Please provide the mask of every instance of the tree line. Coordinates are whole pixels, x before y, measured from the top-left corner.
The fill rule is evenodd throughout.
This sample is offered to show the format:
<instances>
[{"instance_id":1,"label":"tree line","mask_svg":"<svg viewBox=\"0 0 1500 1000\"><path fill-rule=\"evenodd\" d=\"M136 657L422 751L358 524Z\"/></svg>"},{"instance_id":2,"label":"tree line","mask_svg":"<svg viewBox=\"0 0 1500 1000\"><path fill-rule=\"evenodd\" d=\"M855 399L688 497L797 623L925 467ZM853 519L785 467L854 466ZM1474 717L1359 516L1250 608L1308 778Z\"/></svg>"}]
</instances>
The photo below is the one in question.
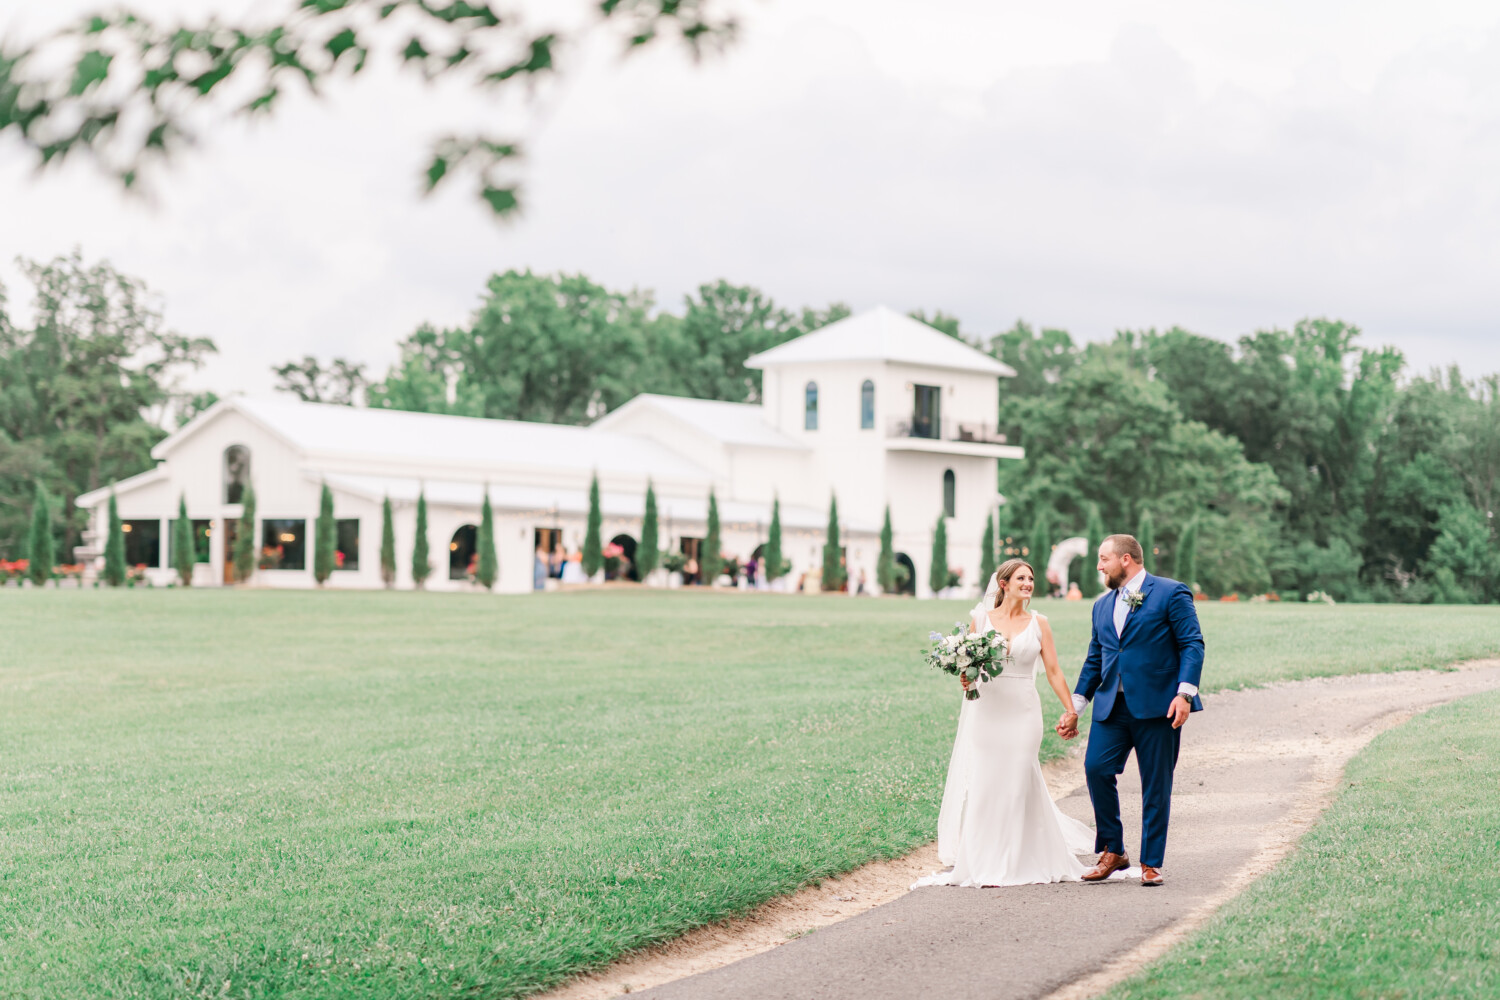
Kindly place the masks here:
<instances>
[{"instance_id":1,"label":"tree line","mask_svg":"<svg viewBox=\"0 0 1500 1000\"><path fill-rule=\"evenodd\" d=\"M997 486L1007 500L983 547L987 564L1010 553L1049 551L1057 538L1125 530L1147 539L1153 570L1179 575L1208 594L1325 593L1339 600L1488 602L1500 599L1500 561L1493 518L1500 482L1500 379L1466 379L1457 368L1423 375L1410 372L1399 351L1363 346L1357 327L1324 318L1244 335L1234 345L1180 329L1121 331L1111 343L1078 344L1066 331L1018 324L989 338L966 335L952 314L911 314L1013 367L1018 375L998 382L998 423L1028 454L1024 461L999 463ZM610 290L583 276L509 271L491 276L469 321L453 327L422 326L398 343L397 361L377 380L360 361L308 357L272 367L278 388L307 400L497 418L585 424L644 391L748 403L760 400L760 372L744 367L747 358L849 314L847 305L787 309L758 289L722 281L701 286L674 311L658 307L650 292ZM180 390L181 379L214 351L213 341L170 332L146 286L103 263L87 265L77 252L46 263L21 262L35 296L34 322L24 330L10 322L0 288L0 556L25 553L41 485L56 500L55 549L67 559L84 526L76 495L150 467L149 447L218 397Z\"/></svg>"}]
</instances>

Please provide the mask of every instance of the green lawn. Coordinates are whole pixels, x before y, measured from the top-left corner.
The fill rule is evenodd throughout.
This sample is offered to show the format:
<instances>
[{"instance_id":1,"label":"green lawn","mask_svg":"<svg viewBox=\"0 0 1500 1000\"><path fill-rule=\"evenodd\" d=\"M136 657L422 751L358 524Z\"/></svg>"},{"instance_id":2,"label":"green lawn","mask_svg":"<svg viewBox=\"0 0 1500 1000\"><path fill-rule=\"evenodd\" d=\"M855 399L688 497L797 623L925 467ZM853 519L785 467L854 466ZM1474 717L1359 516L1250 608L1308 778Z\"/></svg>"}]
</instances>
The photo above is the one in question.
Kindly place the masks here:
<instances>
[{"instance_id":1,"label":"green lawn","mask_svg":"<svg viewBox=\"0 0 1500 1000\"><path fill-rule=\"evenodd\" d=\"M951 682L920 665L926 632L963 614L963 604L633 591L508 598L402 593L3 590L0 604L0 997L517 997L616 956L878 857L895 856L931 839L959 700ZM1205 689L1315 674L1421 666L1500 652L1500 610L1471 608L1210 605L1201 609L1210 650ZM1087 636L1086 606L1050 604L1067 673L1075 678Z\"/></svg>"},{"instance_id":2,"label":"green lawn","mask_svg":"<svg viewBox=\"0 0 1500 1000\"><path fill-rule=\"evenodd\" d=\"M1349 767L1339 799L1289 860L1223 909L1194 938L1107 995L1112 1000L1262 1000L1269 997L1290 1000L1419 1000L1445 998L1484 1000L1500 996L1500 776L1500 694L1491 693L1441 707L1377 738Z\"/></svg>"}]
</instances>

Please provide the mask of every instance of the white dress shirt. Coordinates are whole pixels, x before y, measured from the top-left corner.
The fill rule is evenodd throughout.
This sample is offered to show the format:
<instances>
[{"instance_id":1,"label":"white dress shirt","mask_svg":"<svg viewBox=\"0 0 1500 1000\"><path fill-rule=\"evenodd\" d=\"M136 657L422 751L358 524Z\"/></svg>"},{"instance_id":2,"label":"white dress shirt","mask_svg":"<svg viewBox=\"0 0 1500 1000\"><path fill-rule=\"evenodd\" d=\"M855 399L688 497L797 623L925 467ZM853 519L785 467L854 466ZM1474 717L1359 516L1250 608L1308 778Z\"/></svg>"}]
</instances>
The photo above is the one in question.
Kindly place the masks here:
<instances>
[{"instance_id":1,"label":"white dress shirt","mask_svg":"<svg viewBox=\"0 0 1500 1000\"><path fill-rule=\"evenodd\" d=\"M1122 636L1126 621L1131 610L1129 606L1121 597L1121 593L1139 593L1147 575L1146 570L1142 568L1118 589L1113 614L1113 623L1118 637ZM1191 698L1197 695L1199 689L1189 682L1180 682L1177 694ZM1072 699L1075 713L1080 713L1088 703L1088 699L1074 692ZM1119 691L1123 690L1123 679L1121 678Z\"/></svg>"}]
</instances>

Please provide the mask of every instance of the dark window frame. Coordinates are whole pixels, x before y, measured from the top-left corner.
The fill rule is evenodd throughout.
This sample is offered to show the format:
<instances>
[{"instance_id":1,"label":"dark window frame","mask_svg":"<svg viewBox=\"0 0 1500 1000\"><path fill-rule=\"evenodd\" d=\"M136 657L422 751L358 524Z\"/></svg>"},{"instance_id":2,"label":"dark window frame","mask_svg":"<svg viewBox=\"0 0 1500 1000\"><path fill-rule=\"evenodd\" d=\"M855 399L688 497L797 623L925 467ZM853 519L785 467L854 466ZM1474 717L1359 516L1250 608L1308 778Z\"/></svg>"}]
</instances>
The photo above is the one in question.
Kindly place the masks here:
<instances>
[{"instance_id":1,"label":"dark window frame","mask_svg":"<svg viewBox=\"0 0 1500 1000\"><path fill-rule=\"evenodd\" d=\"M861 421L860 426L862 430L875 428L875 387L872 380L866 378L861 385L860 415Z\"/></svg>"},{"instance_id":2,"label":"dark window frame","mask_svg":"<svg viewBox=\"0 0 1500 1000\"><path fill-rule=\"evenodd\" d=\"M808 381L804 390L804 430L811 431L818 431L818 419L819 391L816 381Z\"/></svg>"},{"instance_id":3,"label":"dark window frame","mask_svg":"<svg viewBox=\"0 0 1500 1000\"><path fill-rule=\"evenodd\" d=\"M260 522L260 536L261 544L257 568L264 571L302 572L307 570L308 518L263 518ZM280 556L273 559L273 549L280 549ZM294 539L290 540L281 537L287 534L295 535Z\"/></svg>"}]
</instances>

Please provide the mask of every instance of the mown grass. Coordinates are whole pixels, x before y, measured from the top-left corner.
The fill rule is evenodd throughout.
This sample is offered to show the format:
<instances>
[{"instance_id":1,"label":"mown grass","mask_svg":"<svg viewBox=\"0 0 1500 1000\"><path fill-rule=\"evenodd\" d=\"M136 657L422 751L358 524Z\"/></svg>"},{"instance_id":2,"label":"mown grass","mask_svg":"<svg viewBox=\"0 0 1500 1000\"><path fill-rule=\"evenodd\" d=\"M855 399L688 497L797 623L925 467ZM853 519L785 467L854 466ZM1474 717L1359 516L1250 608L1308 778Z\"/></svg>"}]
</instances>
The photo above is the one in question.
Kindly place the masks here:
<instances>
[{"instance_id":1,"label":"mown grass","mask_svg":"<svg viewBox=\"0 0 1500 1000\"><path fill-rule=\"evenodd\" d=\"M1420 1000L1442 998L1486 1000L1500 995L1500 876L1500 694L1491 693L1441 707L1382 735L1351 762L1338 799L1289 860L1226 907L1193 938L1106 996L1111 1000L1281 1000Z\"/></svg>"},{"instance_id":2,"label":"mown grass","mask_svg":"<svg viewBox=\"0 0 1500 1000\"><path fill-rule=\"evenodd\" d=\"M931 839L959 700L950 682L919 665L925 633L963 613L962 604L680 593L612 592L511 598L395 593L9 591L0 603L0 997L513 997L878 857L896 856ZM1202 608L1210 653L1206 689L1309 674L1430 665L1500 651L1500 614L1488 609L1213 606ZM1087 607L1050 604L1064 665L1074 677L1087 640Z\"/></svg>"}]
</instances>

